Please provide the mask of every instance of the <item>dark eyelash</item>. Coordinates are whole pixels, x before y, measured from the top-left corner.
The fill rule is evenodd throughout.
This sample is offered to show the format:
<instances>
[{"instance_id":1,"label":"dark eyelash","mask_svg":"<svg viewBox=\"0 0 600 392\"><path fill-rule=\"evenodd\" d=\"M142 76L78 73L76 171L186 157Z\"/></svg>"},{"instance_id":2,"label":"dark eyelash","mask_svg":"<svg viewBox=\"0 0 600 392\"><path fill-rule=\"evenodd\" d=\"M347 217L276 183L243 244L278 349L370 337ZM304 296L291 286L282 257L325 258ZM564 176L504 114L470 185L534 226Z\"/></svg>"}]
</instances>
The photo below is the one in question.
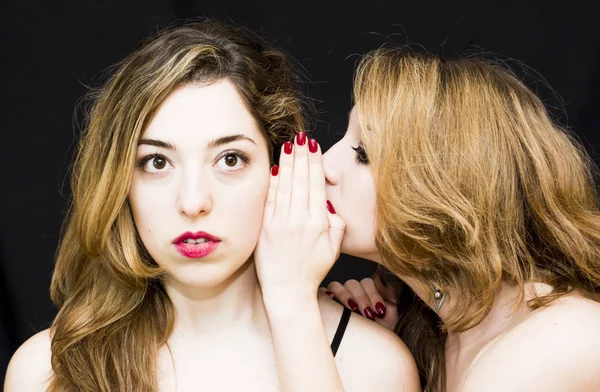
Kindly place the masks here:
<instances>
[{"instance_id":1,"label":"dark eyelash","mask_svg":"<svg viewBox=\"0 0 600 392\"><path fill-rule=\"evenodd\" d=\"M361 145L360 145L356 147L352 147L352 149L356 152L356 156L355 159L358 164L368 164L369 160L364 149Z\"/></svg>"},{"instance_id":2,"label":"dark eyelash","mask_svg":"<svg viewBox=\"0 0 600 392\"><path fill-rule=\"evenodd\" d=\"M166 156L165 156L161 154L152 154L145 156L138 160L136 164L137 167L143 168L147 162L155 158L159 158L163 159L168 162L170 162L169 161Z\"/></svg>"},{"instance_id":3,"label":"dark eyelash","mask_svg":"<svg viewBox=\"0 0 600 392\"><path fill-rule=\"evenodd\" d=\"M224 157L228 155L235 155L241 159L246 164L250 163L251 161L248 155L243 152L239 150L228 150L219 155L217 161ZM137 161L136 166L142 168L151 160L157 158L165 159L168 163L169 161L165 155L159 154L151 154L141 158Z\"/></svg>"}]
</instances>

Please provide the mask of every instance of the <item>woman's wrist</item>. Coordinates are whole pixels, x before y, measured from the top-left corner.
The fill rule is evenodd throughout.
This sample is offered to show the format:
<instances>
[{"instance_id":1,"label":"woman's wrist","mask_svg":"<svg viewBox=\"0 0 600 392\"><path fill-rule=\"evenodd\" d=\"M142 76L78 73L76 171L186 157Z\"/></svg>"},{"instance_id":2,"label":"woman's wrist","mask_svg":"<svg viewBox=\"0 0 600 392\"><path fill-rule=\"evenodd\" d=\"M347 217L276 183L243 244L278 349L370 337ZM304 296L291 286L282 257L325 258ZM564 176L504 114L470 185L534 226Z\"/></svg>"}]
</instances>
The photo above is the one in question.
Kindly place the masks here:
<instances>
[{"instance_id":1,"label":"woman's wrist","mask_svg":"<svg viewBox=\"0 0 600 392\"><path fill-rule=\"evenodd\" d=\"M284 287L277 287L263 288L263 299L269 318L283 320L292 318L296 315L301 314L307 311L318 310L318 288L314 288L302 286L295 286L293 287L288 286Z\"/></svg>"},{"instance_id":2,"label":"woman's wrist","mask_svg":"<svg viewBox=\"0 0 600 392\"><path fill-rule=\"evenodd\" d=\"M343 391L341 380L332 353L320 311L317 288L297 287L289 287L285 290L263 290L263 299L267 310L277 363L277 367L281 390L290 392L323 390L332 391Z\"/></svg>"}]
</instances>

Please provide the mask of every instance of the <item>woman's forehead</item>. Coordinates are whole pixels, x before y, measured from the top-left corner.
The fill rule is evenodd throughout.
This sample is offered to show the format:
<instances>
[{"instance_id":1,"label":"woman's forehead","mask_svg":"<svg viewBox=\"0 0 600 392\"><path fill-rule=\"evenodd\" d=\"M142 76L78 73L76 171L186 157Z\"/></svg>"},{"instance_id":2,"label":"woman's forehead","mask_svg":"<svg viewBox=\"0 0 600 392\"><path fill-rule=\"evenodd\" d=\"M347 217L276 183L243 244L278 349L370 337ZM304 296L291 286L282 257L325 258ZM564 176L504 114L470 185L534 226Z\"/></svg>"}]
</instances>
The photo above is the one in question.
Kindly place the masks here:
<instances>
[{"instance_id":1,"label":"woman's forehead","mask_svg":"<svg viewBox=\"0 0 600 392\"><path fill-rule=\"evenodd\" d=\"M247 139L252 140L257 144L260 142L264 143L264 137L257 124L256 120L248 110L242 98L233 84L227 80L222 80L209 85L187 85L177 88L162 104L140 139L168 140L169 144L184 146L191 144L200 143L209 146L220 139L237 135L239 140Z\"/></svg>"}]
</instances>

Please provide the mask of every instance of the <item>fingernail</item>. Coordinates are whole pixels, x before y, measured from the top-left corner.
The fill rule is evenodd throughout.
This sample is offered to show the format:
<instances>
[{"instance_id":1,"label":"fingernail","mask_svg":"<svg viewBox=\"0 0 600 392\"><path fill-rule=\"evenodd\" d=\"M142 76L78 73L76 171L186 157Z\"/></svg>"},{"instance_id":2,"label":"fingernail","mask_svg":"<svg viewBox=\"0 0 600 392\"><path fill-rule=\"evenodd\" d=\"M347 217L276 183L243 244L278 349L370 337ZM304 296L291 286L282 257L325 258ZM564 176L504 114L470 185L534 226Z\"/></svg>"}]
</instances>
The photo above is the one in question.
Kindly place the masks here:
<instances>
[{"instance_id":1,"label":"fingernail","mask_svg":"<svg viewBox=\"0 0 600 392\"><path fill-rule=\"evenodd\" d=\"M299 132L296 136L296 141L299 146L303 146L306 142L306 133L304 132Z\"/></svg>"},{"instance_id":2,"label":"fingernail","mask_svg":"<svg viewBox=\"0 0 600 392\"><path fill-rule=\"evenodd\" d=\"M284 153L289 155L290 154L292 153L292 149L293 145L292 142L285 142L284 147Z\"/></svg>"},{"instance_id":3,"label":"fingernail","mask_svg":"<svg viewBox=\"0 0 600 392\"><path fill-rule=\"evenodd\" d=\"M381 302L377 302L375 306L375 307L377 314L381 317L385 317L386 312L386 308L384 304Z\"/></svg>"},{"instance_id":4,"label":"fingernail","mask_svg":"<svg viewBox=\"0 0 600 392\"><path fill-rule=\"evenodd\" d=\"M331 214L335 214L336 212L333 206L329 200L327 200L327 206L328 210Z\"/></svg>"},{"instance_id":5,"label":"fingernail","mask_svg":"<svg viewBox=\"0 0 600 392\"><path fill-rule=\"evenodd\" d=\"M364 312L365 316L371 320L375 320L374 312L371 307L366 307L364 310Z\"/></svg>"},{"instance_id":6,"label":"fingernail","mask_svg":"<svg viewBox=\"0 0 600 392\"><path fill-rule=\"evenodd\" d=\"M277 165L273 165L271 169L271 174L272 176L276 176L278 175L279 167Z\"/></svg>"},{"instance_id":7,"label":"fingernail","mask_svg":"<svg viewBox=\"0 0 600 392\"><path fill-rule=\"evenodd\" d=\"M309 151L312 153L316 153L318 150L318 144L316 140L317 139L309 139L308 144Z\"/></svg>"},{"instance_id":8,"label":"fingernail","mask_svg":"<svg viewBox=\"0 0 600 392\"><path fill-rule=\"evenodd\" d=\"M325 293L327 296L331 296L335 294L331 291L327 290L326 289Z\"/></svg>"},{"instance_id":9,"label":"fingernail","mask_svg":"<svg viewBox=\"0 0 600 392\"><path fill-rule=\"evenodd\" d=\"M358 309L358 305L353 299L349 299L348 302L348 306L349 306L352 311L353 309L353 311Z\"/></svg>"}]
</instances>

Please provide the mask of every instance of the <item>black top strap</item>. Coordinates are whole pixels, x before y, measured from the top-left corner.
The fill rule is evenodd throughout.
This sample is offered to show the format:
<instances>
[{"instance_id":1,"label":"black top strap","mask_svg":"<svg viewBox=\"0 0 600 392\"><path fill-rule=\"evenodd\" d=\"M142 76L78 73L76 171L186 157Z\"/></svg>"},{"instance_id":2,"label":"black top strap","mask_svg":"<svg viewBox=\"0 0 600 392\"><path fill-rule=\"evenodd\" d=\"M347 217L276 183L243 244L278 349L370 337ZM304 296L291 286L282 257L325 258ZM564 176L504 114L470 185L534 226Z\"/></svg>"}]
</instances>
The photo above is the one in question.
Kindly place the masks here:
<instances>
[{"instance_id":1,"label":"black top strap","mask_svg":"<svg viewBox=\"0 0 600 392\"><path fill-rule=\"evenodd\" d=\"M345 307L344 308L343 313L340 320L339 324L331 344L331 349L335 357L345 332L347 326L351 316L351 310Z\"/></svg>"}]
</instances>

